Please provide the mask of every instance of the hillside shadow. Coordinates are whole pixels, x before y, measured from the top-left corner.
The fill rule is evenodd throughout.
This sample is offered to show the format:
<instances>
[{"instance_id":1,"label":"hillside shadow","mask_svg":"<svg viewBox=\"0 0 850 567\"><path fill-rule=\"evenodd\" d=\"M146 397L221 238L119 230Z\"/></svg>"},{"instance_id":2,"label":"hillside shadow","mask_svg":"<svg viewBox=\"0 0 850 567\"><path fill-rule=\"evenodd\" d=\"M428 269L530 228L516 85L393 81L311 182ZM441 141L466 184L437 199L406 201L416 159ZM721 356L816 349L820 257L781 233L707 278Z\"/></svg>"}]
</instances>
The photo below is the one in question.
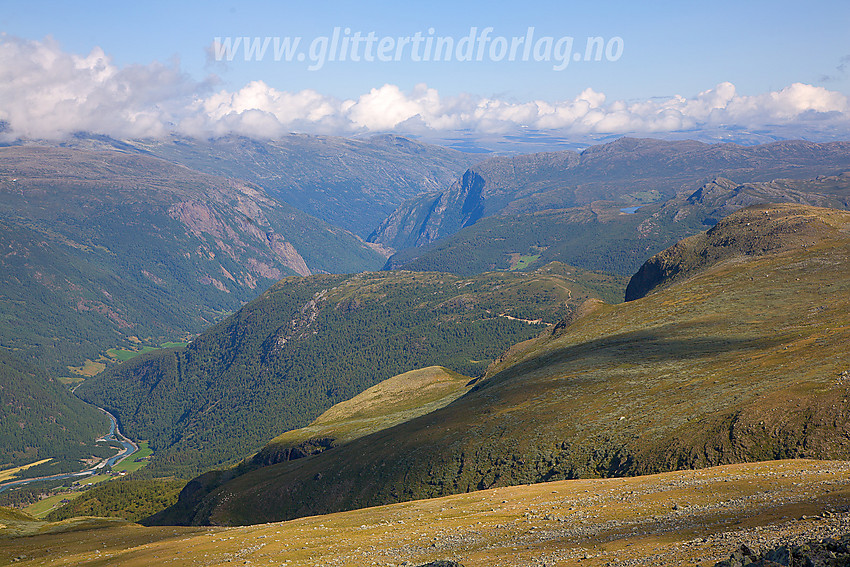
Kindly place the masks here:
<instances>
[{"instance_id":1,"label":"hillside shadow","mask_svg":"<svg viewBox=\"0 0 850 567\"><path fill-rule=\"evenodd\" d=\"M650 329L615 334L582 343L570 345L516 364L474 387L472 391L481 390L496 385L506 380L551 366L561 366L573 363L580 369L596 369L614 364L654 364L684 360L693 360L712 357L730 353L777 347L783 342L778 336L766 336L751 338L733 338L715 335L698 336L699 325L668 324Z\"/></svg>"}]
</instances>

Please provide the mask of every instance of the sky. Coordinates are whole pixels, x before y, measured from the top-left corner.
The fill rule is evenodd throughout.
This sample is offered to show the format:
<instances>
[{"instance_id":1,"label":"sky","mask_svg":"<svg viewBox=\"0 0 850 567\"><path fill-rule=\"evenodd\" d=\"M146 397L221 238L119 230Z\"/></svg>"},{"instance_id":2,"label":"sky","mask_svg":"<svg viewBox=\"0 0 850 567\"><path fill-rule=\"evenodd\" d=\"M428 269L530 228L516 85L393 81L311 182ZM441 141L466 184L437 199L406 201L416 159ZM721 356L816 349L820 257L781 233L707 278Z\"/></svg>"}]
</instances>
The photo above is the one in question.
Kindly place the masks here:
<instances>
[{"instance_id":1,"label":"sky","mask_svg":"<svg viewBox=\"0 0 850 567\"><path fill-rule=\"evenodd\" d=\"M64 2L0 0L0 118L3 138L57 138L82 130L120 137L159 137L175 133L202 136L238 134L272 138L292 131L346 135L388 131L434 137L457 135L505 136L537 131L566 139L625 134L666 135L802 137L821 140L850 138L850 2L814 0L805 2L744 0L705 3L656 1L546 2L426 2L414 3L321 1L313 2Z\"/></svg>"}]
</instances>

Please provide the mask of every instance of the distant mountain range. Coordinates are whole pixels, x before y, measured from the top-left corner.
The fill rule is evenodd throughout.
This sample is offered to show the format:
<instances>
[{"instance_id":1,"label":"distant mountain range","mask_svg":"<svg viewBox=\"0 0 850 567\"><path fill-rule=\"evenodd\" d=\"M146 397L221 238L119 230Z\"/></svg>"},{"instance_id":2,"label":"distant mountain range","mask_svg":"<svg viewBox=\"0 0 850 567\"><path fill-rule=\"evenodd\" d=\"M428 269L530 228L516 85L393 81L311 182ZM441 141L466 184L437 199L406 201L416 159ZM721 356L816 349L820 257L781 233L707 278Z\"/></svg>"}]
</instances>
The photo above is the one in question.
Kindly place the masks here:
<instances>
[{"instance_id":1,"label":"distant mountain range","mask_svg":"<svg viewBox=\"0 0 850 567\"><path fill-rule=\"evenodd\" d=\"M628 286L634 300L617 306L589 302L547 333L508 350L472 390L442 409L303 458L223 475L210 473L187 486L168 520L190 524L251 524L495 487L560 479L639 474L727 463L796 457L843 459L850 457L845 425L850 409L850 363L845 346L850 343L850 212L783 204L754 206L732 214L705 233L687 239L649 261Z\"/></svg>"},{"instance_id":2,"label":"distant mountain range","mask_svg":"<svg viewBox=\"0 0 850 567\"><path fill-rule=\"evenodd\" d=\"M392 135L378 135L363 139L294 134L277 140L259 140L236 136L208 139L173 137L160 140L122 140L81 134L63 145L80 149L111 150L148 155L210 174L247 181L263 188L269 197L291 205L306 213L365 238L386 216L407 199L446 187L467 168L480 161L481 157Z\"/></svg>"},{"instance_id":3,"label":"distant mountain range","mask_svg":"<svg viewBox=\"0 0 850 567\"><path fill-rule=\"evenodd\" d=\"M606 271L623 275L633 274L647 258L686 237L701 232L732 212L754 204L793 202L815 206L850 209L850 172L837 175L825 175L812 179L781 179L768 182L737 183L725 178L717 178L694 190L686 190L669 199L640 206L613 201L596 201L585 206L514 215L495 215L484 218L452 235L419 247L402 250L390 258L384 269L396 269L449 271L465 275L489 270L510 269L518 257L526 257L530 268L553 261L561 261L589 269Z\"/></svg>"},{"instance_id":4,"label":"distant mountain range","mask_svg":"<svg viewBox=\"0 0 850 567\"><path fill-rule=\"evenodd\" d=\"M437 270L465 274L516 267L516 258L525 257L524 269L557 260L588 269L630 275L649 257L685 237L705 229L729 213L751 204L788 202L844 208L850 203L849 179L841 174L850 169L850 144L843 142L820 144L798 141L779 142L758 146L625 138L579 152L567 151L492 158L472 167L445 190L409 200L392 214L370 235L368 240L396 250L384 269Z\"/></svg>"}]
</instances>

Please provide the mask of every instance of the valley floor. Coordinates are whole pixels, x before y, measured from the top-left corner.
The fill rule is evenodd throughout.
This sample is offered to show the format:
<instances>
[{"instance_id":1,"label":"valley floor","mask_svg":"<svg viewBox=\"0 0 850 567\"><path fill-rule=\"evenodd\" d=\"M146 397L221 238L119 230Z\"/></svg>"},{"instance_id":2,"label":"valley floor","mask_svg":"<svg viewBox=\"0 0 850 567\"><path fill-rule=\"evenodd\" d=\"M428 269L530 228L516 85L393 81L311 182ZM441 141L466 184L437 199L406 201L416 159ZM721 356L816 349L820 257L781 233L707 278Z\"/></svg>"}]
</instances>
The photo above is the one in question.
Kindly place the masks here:
<instances>
[{"instance_id":1,"label":"valley floor","mask_svg":"<svg viewBox=\"0 0 850 567\"><path fill-rule=\"evenodd\" d=\"M302 566L419 565L438 559L453 559L465 566L620 565L624 566L689 565L713 566L744 542L752 548L774 547L778 544L850 533L850 462L793 460L734 465L633 478L565 481L503 488L271 524L234 528L149 528L118 522L72 520L59 524L0 523L0 564L33 565L141 566L145 565L202 566L233 564Z\"/></svg>"}]
</instances>

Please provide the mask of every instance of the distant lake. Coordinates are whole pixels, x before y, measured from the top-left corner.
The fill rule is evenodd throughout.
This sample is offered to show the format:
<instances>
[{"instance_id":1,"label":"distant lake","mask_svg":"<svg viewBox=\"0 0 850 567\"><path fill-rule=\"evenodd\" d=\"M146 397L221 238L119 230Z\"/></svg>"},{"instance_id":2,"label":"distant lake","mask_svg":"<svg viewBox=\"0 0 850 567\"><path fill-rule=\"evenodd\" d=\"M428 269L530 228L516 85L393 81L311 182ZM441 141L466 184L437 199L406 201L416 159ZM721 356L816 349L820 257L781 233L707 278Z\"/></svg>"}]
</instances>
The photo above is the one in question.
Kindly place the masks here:
<instances>
[{"instance_id":1,"label":"distant lake","mask_svg":"<svg viewBox=\"0 0 850 567\"><path fill-rule=\"evenodd\" d=\"M621 208L620 210L621 212L627 214L635 214L637 210L641 208L641 206L634 206L632 207Z\"/></svg>"}]
</instances>

